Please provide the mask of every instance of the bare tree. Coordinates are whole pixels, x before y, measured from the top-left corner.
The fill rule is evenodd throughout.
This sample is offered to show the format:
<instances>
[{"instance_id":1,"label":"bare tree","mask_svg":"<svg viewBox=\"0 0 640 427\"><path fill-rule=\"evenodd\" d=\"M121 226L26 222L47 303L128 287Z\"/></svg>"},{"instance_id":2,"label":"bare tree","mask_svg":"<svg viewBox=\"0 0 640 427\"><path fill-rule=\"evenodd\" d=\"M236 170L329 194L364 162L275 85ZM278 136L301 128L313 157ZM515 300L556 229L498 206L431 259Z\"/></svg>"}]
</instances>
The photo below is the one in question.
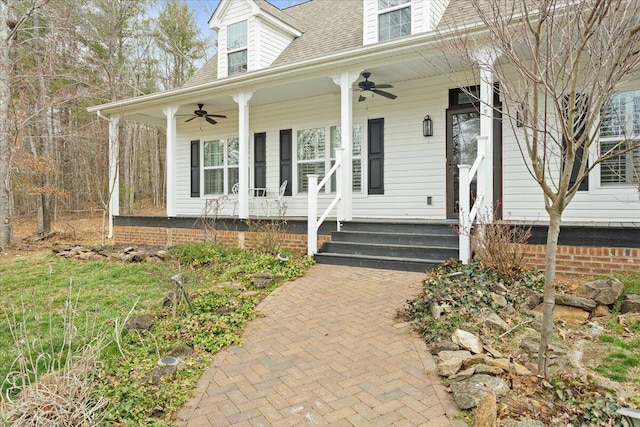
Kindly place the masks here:
<instances>
[{"instance_id":1,"label":"bare tree","mask_svg":"<svg viewBox=\"0 0 640 427\"><path fill-rule=\"evenodd\" d=\"M607 146L598 143L603 110L610 108L613 95L640 67L640 2L631 0L471 0L465 6L470 16L479 16L480 25L442 32L443 48L451 59L453 54L474 70L489 69L499 84L500 95L503 100L503 116L509 118L525 164L544 195L544 204L549 220L546 248L543 322L538 359L538 371L548 376L547 349L553 334L553 310L555 303L556 254L563 213L595 167L637 149L639 144L628 134L623 134L619 140ZM479 63L477 51L488 48L497 54L492 60Z\"/></svg>"}]
</instances>

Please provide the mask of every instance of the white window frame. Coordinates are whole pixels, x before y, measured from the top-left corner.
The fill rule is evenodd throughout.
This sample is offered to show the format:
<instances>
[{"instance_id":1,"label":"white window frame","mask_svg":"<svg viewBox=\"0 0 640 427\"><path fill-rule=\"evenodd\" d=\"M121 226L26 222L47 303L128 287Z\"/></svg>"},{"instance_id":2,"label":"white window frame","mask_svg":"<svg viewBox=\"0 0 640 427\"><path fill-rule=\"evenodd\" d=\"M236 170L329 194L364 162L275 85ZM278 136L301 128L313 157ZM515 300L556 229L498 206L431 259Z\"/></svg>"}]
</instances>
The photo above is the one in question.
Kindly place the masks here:
<instances>
[{"instance_id":1,"label":"white window frame","mask_svg":"<svg viewBox=\"0 0 640 427\"><path fill-rule=\"evenodd\" d=\"M636 156L636 173L640 175L640 148L624 154L619 158L610 160L610 162L625 162L625 174L624 181L621 176L619 182L605 182L602 180L603 172L609 169L606 163L602 162L598 165L597 174L598 186L603 189L628 188L635 187L639 184L633 180L638 176L629 176L626 172L633 169L633 157ZM631 98L627 101L631 108L625 108L625 116L623 120L627 125L624 130L628 139L636 144L640 144L640 113L638 113L634 124L633 98L640 98L640 89L631 89L617 92L614 96L624 94L629 94ZM610 136L603 136L600 129L599 141L597 149L597 155L599 158L602 154L602 143L617 143L621 141L625 138L621 130L618 135ZM601 130L604 123L604 117L601 123Z\"/></svg>"},{"instance_id":2,"label":"white window frame","mask_svg":"<svg viewBox=\"0 0 640 427\"><path fill-rule=\"evenodd\" d=\"M362 123L358 122L352 122L352 171L354 172L352 175L352 180L355 180L355 169L353 165L356 161L360 161L360 189L354 189L354 181L352 181L352 193L357 194L362 193L364 184L363 169L364 164L363 159L364 137L364 131ZM329 127L330 159L329 167L333 167L335 160L335 156L331 154L332 149L331 145L332 139L332 130L341 127L339 124ZM359 153L356 153L356 147L353 143L356 140L355 135L356 127L359 128L360 142ZM335 174L329 183L330 187L330 192L335 192L334 184L336 180Z\"/></svg>"},{"instance_id":3,"label":"white window frame","mask_svg":"<svg viewBox=\"0 0 640 427\"><path fill-rule=\"evenodd\" d=\"M308 194L307 189L303 190L300 185L299 180L299 169L300 165L314 163L323 163L325 173L327 173L333 165L336 157L331 155L331 132L332 128L339 128L341 125L313 125L305 126L299 129L293 129L295 138L293 141L295 154L294 159L293 178L294 184L293 189L296 194ZM322 129L324 132L324 155L322 159L318 158L308 160L298 158L298 132L313 129ZM361 164L360 190L353 190L353 194L362 194L366 186L365 180L366 176L365 141L366 143L365 127L361 121L353 120L353 127L360 126L361 143L360 154L356 156L352 155L352 160L359 160ZM333 189L331 179L325 186L323 191L327 194L336 192L334 187ZM323 179L324 175L319 175L319 181Z\"/></svg>"},{"instance_id":4,"label":"white window frame","mask_svg":"<svg viewBox=\"0 0 640 427\"><path fill-rule=\"evenodd\" d=\"M380 42L392 40L396 38L403 37L413 34L413 20L414 20L413 16L414 12L412 6L412 0L407 0L403 3L398 4L398 5L383 9L380 8L379 0L376 0L378 10L376 18L376 24L378 40ZM410 16L409 19L410 29L408 34L395 37L390 37L386 39L381 39L381 35L380 20L383 15L392 13L403 9L409 9Z\"/></svg>"},{"instance_id":5,"label":"white window frame","mask_svg":"<svg viewBox=\"0 0 640 427\"><path fill-rule=\"evenodd\" d=\"M235 140L238 145L238 152L239 150L239 137L228 137L226 138L215 138L203 140L201 147L201 158L203 159L201 167L202 172L201 174L202 178L201 187L203 192L203 196L217 196L230 194L233 184L230 184L230 170L235 169L239 171L239 165L237 161L234 165L230 160L229 153L230 155L229 144L230 142ZM222 143L223 147L223 164L214 166L206 166L205 146L206 146L208 142L215 142ZM222 185L223 189L223 193L208 193L206 186L206 173L211 170L223 170L223 181Z\"/></svg>"},{"instance_id":6,"label":"white window frame","mask_svg":"<svg viewBox=\"0 0 640 427\"><path fill-rule=\"evenodd\" d=\"M248 39L249 35L248 20L243 20L228 25L227 28L227 76L229 77L242 74L248 72L248 64L249 60L248 55ZM241 46L231 47L229 45L229 30L233 27L240 24L244 24L245 28L245 44ZM244 51L246 56L245 69L242 71L232 72L230 59L233 54L239 53Z\"/></svg>"}]
</instances>

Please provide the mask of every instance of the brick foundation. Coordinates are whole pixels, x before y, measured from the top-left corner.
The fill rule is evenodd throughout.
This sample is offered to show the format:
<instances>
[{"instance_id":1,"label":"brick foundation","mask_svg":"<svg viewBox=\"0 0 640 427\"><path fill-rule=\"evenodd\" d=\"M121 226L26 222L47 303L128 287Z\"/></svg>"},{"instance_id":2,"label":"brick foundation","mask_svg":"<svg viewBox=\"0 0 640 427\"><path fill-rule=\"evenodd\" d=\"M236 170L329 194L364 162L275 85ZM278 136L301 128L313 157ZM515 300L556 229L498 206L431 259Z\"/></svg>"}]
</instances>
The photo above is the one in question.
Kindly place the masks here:
<instances>
[{"instance_id":1,"label":"brick foundation","mask_svg":"<svg viewBox=\"0 0 640 427\"><path fill-rule=\"evenodd\" d=\"M205 231L201 229L187 228L170 228L135 226L114 226L114 244L129 244L133 242L137 244L166 247L192 242L205 241L214 241L246 249L252 249L260 244L259 233L255 232L229 230ZM307 234L283 233L280 244L282 248L290 250L298 254L307 254ZM318 235L318 246L331 239L329 235Z\"/></svg>"},{"instance_id":2,"label":"brick foundation","mask_svg":"<svg viewBox=\"0 0 640 427\"><path fill-rule=\"evenodd\" d=\"M592 275L609 274L623 272L635 272L640 271L640 248L619 248L558 245L555 271L560 274L577 275ZM525 251L532 267L544 270L546 246L541 244L528 244Z\"/></svg>"}]
</instances>

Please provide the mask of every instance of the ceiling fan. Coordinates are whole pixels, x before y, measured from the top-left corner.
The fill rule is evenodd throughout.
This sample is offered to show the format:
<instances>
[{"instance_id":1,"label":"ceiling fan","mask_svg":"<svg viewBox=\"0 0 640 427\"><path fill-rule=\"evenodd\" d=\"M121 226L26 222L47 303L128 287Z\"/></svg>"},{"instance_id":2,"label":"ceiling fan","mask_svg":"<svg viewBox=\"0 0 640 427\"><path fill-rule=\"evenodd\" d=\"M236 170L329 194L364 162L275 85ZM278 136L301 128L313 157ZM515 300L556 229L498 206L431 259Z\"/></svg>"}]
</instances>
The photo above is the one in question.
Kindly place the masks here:
<instances>
[{"instance_id":1,"label":"ceiling fan","mask_svg":"<svg viewBox=\"0 0 640 427\"><path fill-rule=\"evenodd\" d=\"M199 109L194 110L193 114L185 115L178 115L184 117L191 117L185 121L185 123L193 120L197 118L203 118L209 123L214 125L218 122L212 118L226 118L226 115L208 114L207 110L203 110L204 104L197 104Z\"/></svg>"},{"instance_id":2,"label":"ceiling fan","mask_svg":"<svg viewBox=\"0 0 640 427\"><path fill-rule=\"evenodd\" d=\"M389 84L382 84L378 85L374 82L369 80L371 73L369 72L363 72L362 75L365 80L358 83L358 86L361 92L368 91L385 97L393 100L397 98L397 96L391 93L379 89L393 88L393 86ZM365 101L366 97L360 94L358 101L360 102Z\"/></svg>"}]
</instances>

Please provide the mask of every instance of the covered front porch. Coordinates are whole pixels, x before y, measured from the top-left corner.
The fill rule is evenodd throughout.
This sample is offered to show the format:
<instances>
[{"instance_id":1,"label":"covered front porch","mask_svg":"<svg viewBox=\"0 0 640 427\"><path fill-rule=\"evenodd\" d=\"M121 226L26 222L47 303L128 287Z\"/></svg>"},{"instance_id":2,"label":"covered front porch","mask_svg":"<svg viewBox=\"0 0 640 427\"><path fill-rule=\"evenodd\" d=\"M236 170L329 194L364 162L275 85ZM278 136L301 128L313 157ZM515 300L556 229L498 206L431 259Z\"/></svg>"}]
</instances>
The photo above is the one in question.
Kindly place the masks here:
<instances>
[{"instance_id":1,"label":"covered front porch","mask_svg":"<svg viewBox=\"0 0 640 427\"><path fill-rule=\"evenodd\" d=\"M206 214L243 220L256 216L271 217L277 207L279 217L305 219L309 254L316 254L322 231L329 227L335 230L357 217L387 220L445 221L461 217L465 224L469 223L468 195L460 197L460 190L472 188L458 181L457 164L447 145L450 138L449 102L452 78L440 74L446 60L433 43L422 36L388 43L397 45L391 56L389 46L371 48L365 53L360 50L314 64L283 66L103 106L97 112L110 122L110 235L119 214L118 126L121 120L133 120L164 127L166 131L166 218L197 218ZM492 147L494 82L490 73L485 71L468 84L479 86L482 103L474 118L485 143ZM474 167L477 208L490 213L493 199L493 149L483 149L481 158ZM372 80L393 86L388 90L398 97L394 100L357 90L363 71L369 72ZM201 117L193 117L198 106L217 117L215 126ZM492 56L479 51L479 62L486 61ZM428 119L432 130L427 134L422 127ZM278 191L286 180L284 192Z\"/></svg>"}]
</instances>

